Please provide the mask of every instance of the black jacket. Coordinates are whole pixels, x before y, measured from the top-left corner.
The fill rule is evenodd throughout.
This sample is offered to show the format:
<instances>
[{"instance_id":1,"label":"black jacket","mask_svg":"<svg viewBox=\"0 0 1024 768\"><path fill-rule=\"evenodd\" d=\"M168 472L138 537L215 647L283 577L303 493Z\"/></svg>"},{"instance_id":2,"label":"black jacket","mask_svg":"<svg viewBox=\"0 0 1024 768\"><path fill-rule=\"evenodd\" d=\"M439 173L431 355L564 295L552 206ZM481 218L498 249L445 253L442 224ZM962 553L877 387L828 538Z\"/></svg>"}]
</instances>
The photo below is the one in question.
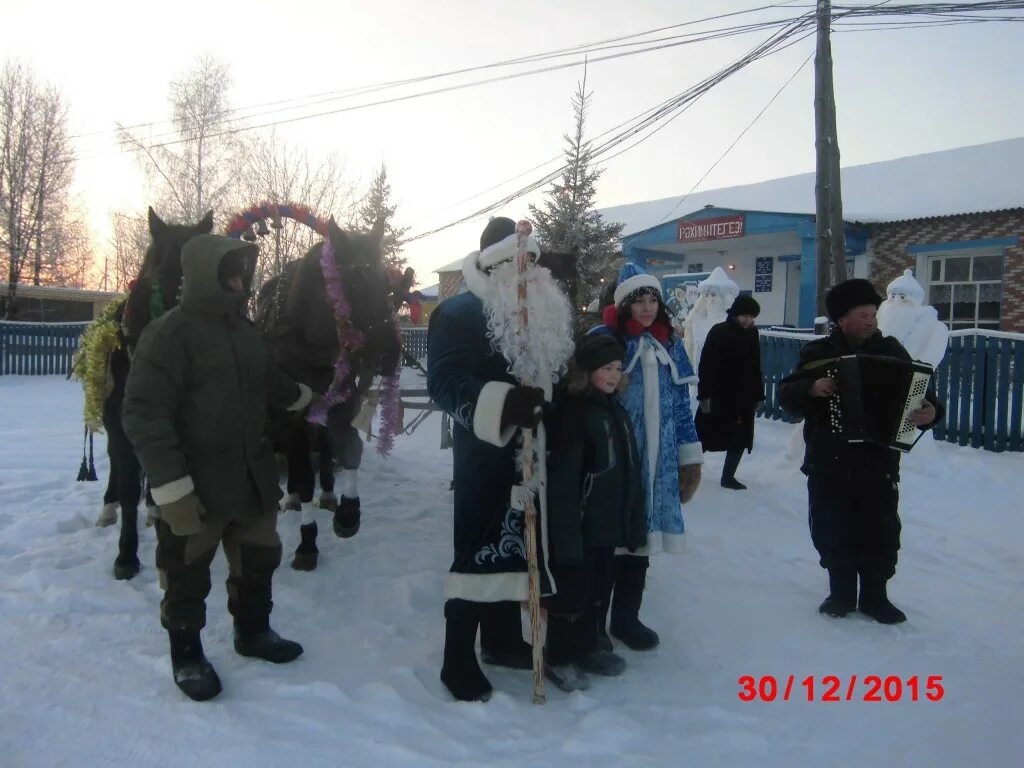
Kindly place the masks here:
<instances>
[{"instance_id":1,"label":"black jacket","mask_svg":"<svg viewBox=\"0 0 1024 768\"><path fill-rule=\"evenodd\" d=\"M827 398L812 397L809 391L815 380L823 375L815 374L813 362L855 353L895 357L910 361L911 357L896 339L877 332L860 347L854 348L838 328L829 337L812 341L801 349L799 364L794 372L780 382L780 401L784 409L796 416L804 418L805 458L801 468L805 475L824 475L851 482L871 481L882 477L895 481L899 480L900 452L885 446L869 443L846 443L833 433L828 422ZM936 408L936 419L922 429L929 429L944 418L946 408L938 401L934 388L934 382L930 382L925 398Z\"/></svg>"},{"instance_id":2,"label":"black jacket","mask_svg":"<svg viewBox=\"0 0 1024 768\"><path fill-rule=\"evenodd\" d=\"M754 417L757 403L765 399L762 373L759 336L755 326L745 330L736 319L730 316L727 320L712 327L704 345L699 365L698 401L710 400L711 406L710 414L699 410L694 422L704 451L751 450L753 445Z\"/></svg>"},{"instance_id":3,"label":"black jacket","mask_svg":"<svg viewBox=\"0 0 1024 768\"><path fill-rule=\"evenodd\" d=\"M584 395L565 396L553 421L548 468L549 541L551 561L559 565L578 565L582 563L584 548L615 546L634 550L646 543L646 525L639 453L626 411L614 398L589 389Z\"/></svg>"}]
</instances>

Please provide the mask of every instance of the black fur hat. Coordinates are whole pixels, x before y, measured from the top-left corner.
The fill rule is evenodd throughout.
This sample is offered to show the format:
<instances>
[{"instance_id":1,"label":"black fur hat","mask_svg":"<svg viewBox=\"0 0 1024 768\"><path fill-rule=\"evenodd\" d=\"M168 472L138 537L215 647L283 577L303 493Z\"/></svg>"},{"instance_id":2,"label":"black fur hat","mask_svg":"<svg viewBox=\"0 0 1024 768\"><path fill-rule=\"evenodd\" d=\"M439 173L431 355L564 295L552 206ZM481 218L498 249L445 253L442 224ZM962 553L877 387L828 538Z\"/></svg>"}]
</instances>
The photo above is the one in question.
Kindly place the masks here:
<instances>
[{"instance_id":1,"label":"black fur hat","mask_svg":"<svg viewBox=\"0 0 1024 768\"><path fill-rule=\"evenodd\" d=\"M860 278L852 278L836 285L829 291L826 297L826 306L829 317L833 322L837 322L851 310L858 306L872 305L877 308L882 302L882 297L878 295L870 281Z\"/></svg>"},{"instance_id":2,"label":"black fur hat","mask_svg":"<svg viewBox=\"0 0 1024 768\"><path fill-rule=\"evenodd\" d=\"M490 220L480 236L480 251L483 251L490 246L501 241L515 233L516 223L510 219L505 217L495 217Z\"/></svg>"},{"instance_id":3,"label":"black fur hat","mask_svg":"<svg viewBox=\"0 0 1024 768\"><path fill-rule=\"evenodd\" d=\"M621 343L613 336L605 333L594 333L585 336L577 343L574 357L577 367L584 372L590 373L616 360L623 361L625 356L625 350Z\"/></svg>"},{"instance_id":4,"label":"black fur hat","mask_svg":"<svg viewBox=\"0 0 1024 768\"><path fill-rule=\"evenodd\" d=\"M733 316L748 315L756 317L760 314L760 305L752 296L744 295L739 295L734 301L728 313Z\"/></svg>"}]
</instances>

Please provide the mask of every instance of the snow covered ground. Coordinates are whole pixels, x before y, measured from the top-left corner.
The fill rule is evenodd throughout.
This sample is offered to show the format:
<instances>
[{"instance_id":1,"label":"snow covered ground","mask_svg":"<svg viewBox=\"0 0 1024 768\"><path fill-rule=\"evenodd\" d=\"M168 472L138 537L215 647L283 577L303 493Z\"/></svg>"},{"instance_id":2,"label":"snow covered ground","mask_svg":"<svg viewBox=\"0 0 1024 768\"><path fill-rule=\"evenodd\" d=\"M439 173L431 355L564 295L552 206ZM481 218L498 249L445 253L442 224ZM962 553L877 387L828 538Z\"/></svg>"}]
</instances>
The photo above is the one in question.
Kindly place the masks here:
<instances>
[{"instance_id":1,"label":"snow covered ground","mask_svg":"<svg viewBox=\"0 0 1024 768\"><path fill-rule=\"evenodd\" d=\"M365 518L359 535L347 541L321 536L321 568L313 573L277 572L273 624L307 649L297 662L280 667L235 656L225 602L223 557L216 559L205 644L226 688L214 703L186 701L171 681L166 635L159 625L153 530L141 531L143 572L131 583L112 580L117 530L93 528L107 475L102 438L97 443L100 483L75 483L81 448L80 387L59 377L4 377L0 386L0 765L19 766L467 766L613 765L617 766L848 765L867 762L888 766L1018 765L1024 746L1022 672L1024 668L1024 471L1021 454L996 454L939 444L930 467L905 458L901 563L889 594L910 616L907 625L886 628L857 616L839 621L816 614L827 585L806 532L806 492L796 464L784 456L791 426L760 422L754 455L745 457L738 473L751 490L726 492L716 482L722 456L709 455L704 482L687 514L689 551L680 557L660 556L653 563L643 615L661 634L662 646L647 654L622 651L630 666L619 679L595 679L590 692L568 695L549 687L546 706L532 705L530 673L487 669L497 693L488 704L456 704L438 682L443 633L441 584L450 558L450 453L439 451L439 418L435 415L385 461L369 450L361 483ZM853 701L823 702L821 677L836 674L846 684L852 675L919 677L920 701L864 702L865 685L858 681ZM739 677L773 675L780 680L779 701L740 701ZM280 519L287 560L298 539L298 521L290 514ZM925 681L940 674L945 695L939 703L924 699ZM811 674L818 679L813 703L799 682ZM789 675L796 677L789 702L780 701Z\"/></svg>"}]
</instances>

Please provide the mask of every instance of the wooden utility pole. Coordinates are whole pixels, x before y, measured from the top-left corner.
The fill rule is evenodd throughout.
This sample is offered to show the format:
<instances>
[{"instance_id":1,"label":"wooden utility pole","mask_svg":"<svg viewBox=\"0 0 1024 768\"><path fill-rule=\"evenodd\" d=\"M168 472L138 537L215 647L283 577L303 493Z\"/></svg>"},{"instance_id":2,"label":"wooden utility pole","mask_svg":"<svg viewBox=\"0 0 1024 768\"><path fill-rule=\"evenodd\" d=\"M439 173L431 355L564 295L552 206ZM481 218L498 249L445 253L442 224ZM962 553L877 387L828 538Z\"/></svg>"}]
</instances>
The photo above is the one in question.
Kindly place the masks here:
<instances>
[{"instance_id":1,"label":"wooden utility pole","mask_svg":"<svg viewBox=\"0 0 1024 768\"><path fill-rule=\"evenodd\" d=\"M839 153L837 135L830 38L831 0L817 0L817 48L815 62L815 83L816 209L816 304L818 316L826 313L825 296L832 285L847 278L841 194Z\"/></svg>"}]
</instances>

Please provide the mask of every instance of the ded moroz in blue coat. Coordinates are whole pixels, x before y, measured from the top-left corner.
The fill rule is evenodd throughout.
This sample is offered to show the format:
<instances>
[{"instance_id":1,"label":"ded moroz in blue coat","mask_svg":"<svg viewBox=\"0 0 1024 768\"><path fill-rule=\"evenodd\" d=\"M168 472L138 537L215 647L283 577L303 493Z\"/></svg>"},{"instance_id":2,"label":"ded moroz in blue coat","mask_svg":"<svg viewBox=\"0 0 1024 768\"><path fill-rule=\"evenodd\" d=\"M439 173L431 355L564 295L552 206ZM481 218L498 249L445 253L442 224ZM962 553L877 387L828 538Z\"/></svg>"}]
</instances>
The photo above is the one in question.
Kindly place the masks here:
<instances>
[{"instance_id":1,"label":"ded moroz in blue coat","mask_svg":"<svg viewBox=\"0 0 1024 768\"><path fill-rule=\"evenodd\" d=\"M431 398L453 419L454 505L454 559L445 584L445 598L485 602L528 599L528 589L522 504L513 502L513 490L520 478L516 460L520 442L517 428L501 429L501 416L507 394L518 383L509 371L510 364L489 338L485 301L490 287L487 276L479 267L480 252L472 252L465 260L463 271L469 291L443 301L431 315L428 332L427 387ZM537 488L539 563L542 594L552 594L555 587L545 556L548 546L545 462L534 462L534 481ZM536 456L545 456L545 431L542 423L537 429L535 439ZM483 257L493 257L492 249L515 248L514 236L487 248ZM549 402L552 396L551 382L541 385ZM571 355L571 337L566 346Z\"/></svg>"}]
</instances>

